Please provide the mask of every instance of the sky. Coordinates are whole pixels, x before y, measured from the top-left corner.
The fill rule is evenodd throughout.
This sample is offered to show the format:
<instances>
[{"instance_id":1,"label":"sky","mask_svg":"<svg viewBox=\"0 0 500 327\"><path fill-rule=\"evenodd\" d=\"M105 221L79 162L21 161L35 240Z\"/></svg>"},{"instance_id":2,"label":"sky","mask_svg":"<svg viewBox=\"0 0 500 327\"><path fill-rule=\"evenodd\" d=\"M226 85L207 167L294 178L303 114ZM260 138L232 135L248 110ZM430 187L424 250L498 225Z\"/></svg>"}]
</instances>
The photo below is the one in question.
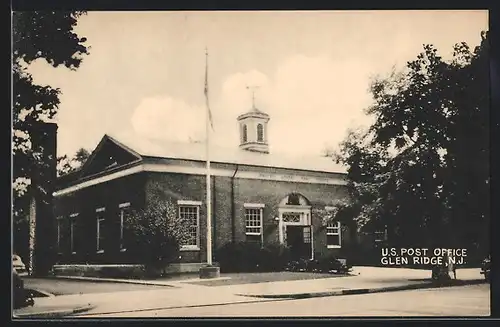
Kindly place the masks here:
<instances>
[{"instance_id":1,"label":"sky","mask_svg":"<svg viewBox=\"0 0 500 327\"><path fill-rule=\"evenodd\" d=\"M433 44L444 58L450 58L454 43L465 41L471 46L479 45L481 31L488 28L488 11L405 11L215 12L101 12L93 11L80 18L76 31L81 36L87 36L90 52L76 72L63 67L55 69L39 59L29 67L36 83L47 84L61 89L61 102L56 120L58 124L58 155L73 154L81 147L93 150L105 133L163 141L205 140L205 100L204 96L205 48L208 48L208 69L209 101L213 116L214 129L210 137L211 143L222 147L237 147L239 141L236 117L252 108L252 96L246 86L258 86L255 96L255 106L270 115L268 135L270 151L295 155L320 155L325 148L336 148L344 138L348 129L369 124L371 120L363 111L372 101L368 88L373 77L388 74L393 67L401 68L421 51L423 44Z\"/></svg>"}]
</instances>

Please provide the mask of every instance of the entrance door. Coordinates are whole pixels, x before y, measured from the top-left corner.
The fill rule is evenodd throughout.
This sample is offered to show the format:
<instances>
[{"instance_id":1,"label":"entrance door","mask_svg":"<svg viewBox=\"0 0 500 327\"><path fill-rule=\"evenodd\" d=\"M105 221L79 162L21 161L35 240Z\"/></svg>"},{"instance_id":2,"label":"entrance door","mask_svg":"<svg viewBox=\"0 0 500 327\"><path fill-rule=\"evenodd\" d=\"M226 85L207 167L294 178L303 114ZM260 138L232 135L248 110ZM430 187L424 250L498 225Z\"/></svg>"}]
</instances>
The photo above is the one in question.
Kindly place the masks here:
<instances>
[{"instance_id":1,"label":"entrance door","mask_svg":"<svg viewBox=\"0 0 500 327\"><path fill-rule=\"evenodd\" d=\"M290 248L291 256L293 260L302 259L310 259L311 255L311 247L310 230L310 226L286 226L286 234L287 244Z\"/></svg>"}]
</instances>

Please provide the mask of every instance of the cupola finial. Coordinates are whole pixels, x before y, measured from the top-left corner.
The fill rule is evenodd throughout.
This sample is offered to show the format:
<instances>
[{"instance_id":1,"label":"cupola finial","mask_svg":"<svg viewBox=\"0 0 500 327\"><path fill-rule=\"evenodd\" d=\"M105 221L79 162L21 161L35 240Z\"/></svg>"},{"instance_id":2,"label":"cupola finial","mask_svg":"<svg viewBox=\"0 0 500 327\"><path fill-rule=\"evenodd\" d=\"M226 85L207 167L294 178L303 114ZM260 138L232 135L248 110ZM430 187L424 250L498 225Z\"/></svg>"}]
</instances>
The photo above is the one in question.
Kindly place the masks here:
<instances>
[{"instance_id":1,"label":"cupola finial","mask_svg":"<svg viewBox=\"0 0 500 327\"><path fill-rule=\"evenodd\" d=\"M255 106L255 94L256 90L260 87L258 86L247 86L247 90L248 89L251 91L252 95L252 109L253 109L257 108Z\"/></svg>"}]
</instances>

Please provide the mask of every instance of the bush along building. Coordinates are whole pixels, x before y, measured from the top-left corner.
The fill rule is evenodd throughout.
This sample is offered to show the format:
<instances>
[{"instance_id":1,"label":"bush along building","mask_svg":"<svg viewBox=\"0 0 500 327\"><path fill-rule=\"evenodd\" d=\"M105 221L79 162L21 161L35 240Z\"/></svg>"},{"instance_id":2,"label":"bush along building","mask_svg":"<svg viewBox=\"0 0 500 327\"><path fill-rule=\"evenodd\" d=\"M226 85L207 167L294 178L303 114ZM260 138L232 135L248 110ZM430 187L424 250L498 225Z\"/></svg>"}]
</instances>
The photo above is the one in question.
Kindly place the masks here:
<instances>
[{"instance_id":1,"label":"bush along building","mask_svg":"<svg viewBox=\"0 0 500 327\"><path fill-rule=\"evenodd\" d=\"M343 258L356 242L356 227L326 218L334 205L347 197L345 169L326 157L292 158L270 153L268 139L268 123L271 117L254 107L250 111L239 116L240 146L233 149L210 146L211 173L212 243L215 263L258 260L265 255L265 249L286 250L290 259L311 259L330 255ZM181 244L178 262L169 266L175 271L197 271L202 264L207 262L206 229L207 223L206 208L205 143L155 143L137 138L127 141L106 134L79 171L60 177L55 195L55 210L58 258L55 268L68 274L84 268L117 265L133 267L142 263L143 254L133 248L135 244L127 232L126 217L129 212L155 204L152 196L160 194L175 207L176 214L190 222L188 237ZM236 258L235 247L255 249L254 253L247 252Z\"/></svg>"}]
</instances>

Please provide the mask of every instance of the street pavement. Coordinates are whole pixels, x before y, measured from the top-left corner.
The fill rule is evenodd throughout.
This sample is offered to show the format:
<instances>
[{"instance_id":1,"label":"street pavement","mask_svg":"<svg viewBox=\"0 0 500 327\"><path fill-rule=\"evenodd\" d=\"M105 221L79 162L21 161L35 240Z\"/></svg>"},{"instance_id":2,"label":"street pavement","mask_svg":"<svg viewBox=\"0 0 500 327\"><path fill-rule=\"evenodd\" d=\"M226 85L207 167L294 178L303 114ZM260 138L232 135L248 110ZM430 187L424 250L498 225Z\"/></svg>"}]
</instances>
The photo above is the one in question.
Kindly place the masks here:
<instances>
[{"instance_id":1,"label":"street pavement","mask_svg":"<svg viewBox=\"0 0 500 327\"><path fill-rule=\"evenodd\" d=\"M490 292L488 284L477 285L384 293L327 297L296 300L273 300L264 302L182 308L175 308L158 310L136 311L125 312L106 315L94 315L82 314L88 318L99 317L103 318L112 317L126 317L130 318L147 317L169 317L173 318L186 317L291 317L420 317L425 316L450 317L481 317L490 315Z\"/></svg>"},{"instance_id":2,"label":"street pavement","mask_svg":"<svg viewBox=\"0 0 500 327\"><path fill-rule=\"evenodd\" d=\"M193 282L200 279L175 281L169 282L170 287L159 286L148 289L94 293L75 294L36 299L36 305L40 306L73 305L77 307L91 304L95 308L88 312L79 314L79 316L118 316L132 312L145 314L151 316L163 310L181 310L182 308L213 307L246 303L246 304L263 302L264 307L270 301L269 297L278 296L286 296L290 298L302 294L313 294L327 291L384 288L428 283L429 271L421 270L394 268L355 267L354 272L355 276L340 278L328 278L233 285L215 286L203 286ZM456 276L463 281L476 281L482 279L478 269L459 269ZM337 298L346 298L356 296L373 296L371 295L350 295ZM129 287L130 284L115 283L123 288ZM398 294L393 292L388 294Z\"/></svg>"},{"instance_id":3,"label":"street pavement","mask_svg":"<svg viewBox=\"0 0 500 327\"><path fill-rule=\"evenodd\" d=\"M160 286L150 285L145 285L125 283L94 281L78 280L79 281L50 278L33 278L25 277L24 280L24 284L25 288L32 289L45 292L46 293L54 295L65 295L91 293L106 293L130 291L135 291L156 289Z\"/></svg>"}]
</instances>

